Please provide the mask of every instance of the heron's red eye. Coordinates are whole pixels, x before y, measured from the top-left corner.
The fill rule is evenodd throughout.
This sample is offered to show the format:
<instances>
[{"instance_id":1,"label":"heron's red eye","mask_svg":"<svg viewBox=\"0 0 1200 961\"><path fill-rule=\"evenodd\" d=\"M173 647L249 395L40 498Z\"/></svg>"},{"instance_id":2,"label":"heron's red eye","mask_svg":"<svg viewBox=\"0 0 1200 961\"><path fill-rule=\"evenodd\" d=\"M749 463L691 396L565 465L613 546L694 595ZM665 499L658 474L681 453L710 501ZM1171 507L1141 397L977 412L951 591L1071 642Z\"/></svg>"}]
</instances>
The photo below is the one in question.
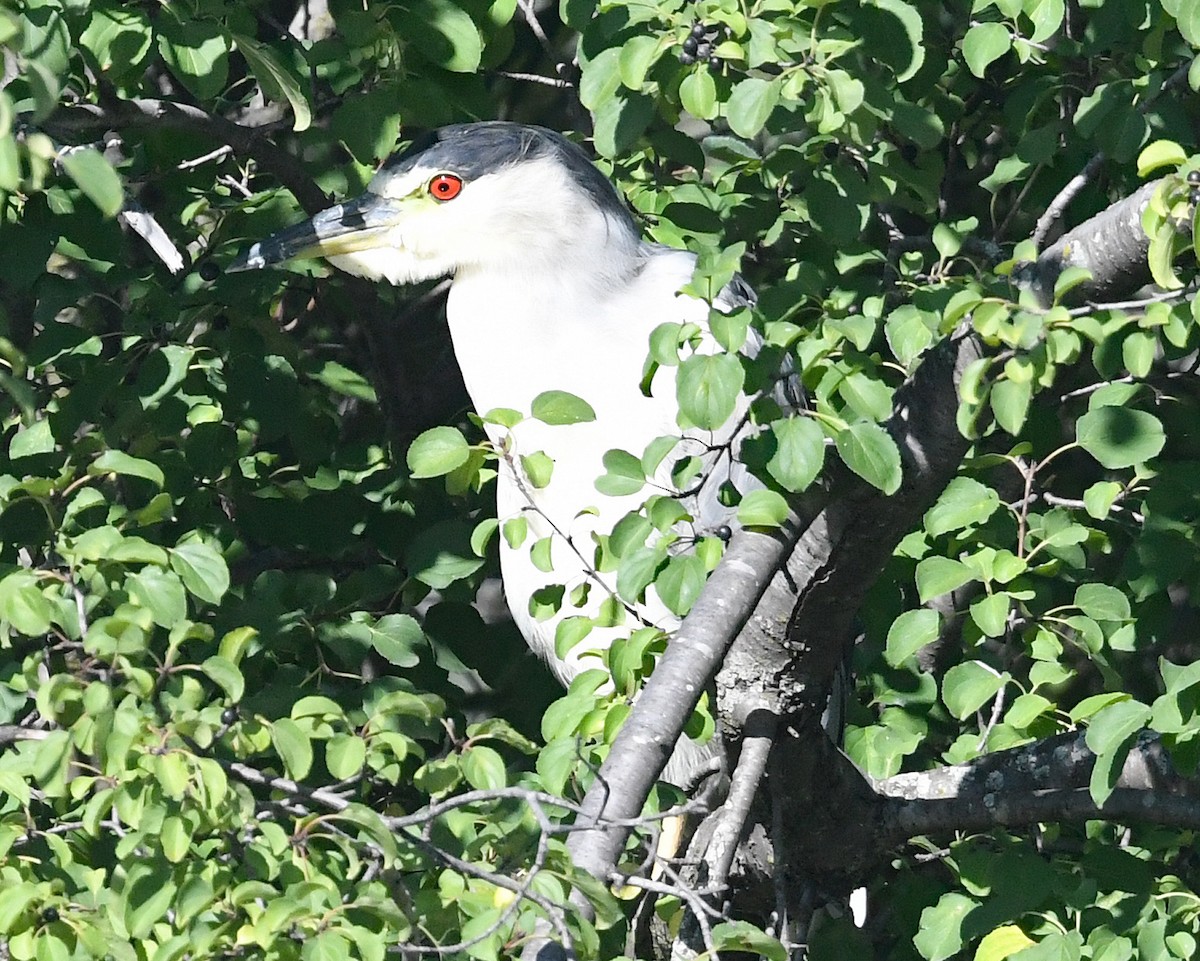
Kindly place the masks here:
<instances>
[{"instance_id":1,"label":"heron's red eye","mask_svg":"<svg viewBox=\"0 0 1200 961\"><path fill-rule=\"evenodd\" d=\"M436 176L429 183L428 189L431 196L440 201L447 201L456 197L460 192L463 186L463 181L455 175L443 173Z\"/></svg>"}]
</instances>

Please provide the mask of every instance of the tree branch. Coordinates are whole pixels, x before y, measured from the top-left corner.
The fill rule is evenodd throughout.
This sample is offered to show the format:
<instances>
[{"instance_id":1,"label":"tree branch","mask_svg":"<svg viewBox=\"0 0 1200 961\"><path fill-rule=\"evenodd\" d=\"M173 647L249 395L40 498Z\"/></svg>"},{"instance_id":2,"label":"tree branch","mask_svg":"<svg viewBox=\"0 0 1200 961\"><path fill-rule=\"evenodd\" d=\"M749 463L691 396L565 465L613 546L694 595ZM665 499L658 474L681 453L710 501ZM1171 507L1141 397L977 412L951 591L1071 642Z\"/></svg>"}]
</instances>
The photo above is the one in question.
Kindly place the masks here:
<instances>
[{"instance_id":1,"label":"tree branch","mask_svg":"<svg viewBox=\"0 0 1200 961\"><path fill-rule=\"evenodd\" d=\"M694 606L680 626L632 710L582 804L583 817L600 827L575 833L567 844L576 866L600 878L612 873L628 831L604 827L606 821L637 817L702 692L715 673L733 639L744 626L773 573L779 568L804 524L800 514L793 512L779 532L768 534L746 529L736 533L723 559Z\"/></svg>"},{"instance_id":2,"label":"tree branch","mask_svg":"<svg viewBox=\"0 0 1200 961\"><path fill-rule=\"evenodd\" d=\"M79 104L59 107L41 126L60 135L73 132L146 127L150 126L185 130L207 137L220 144L226 144L251 157L277 177L310 215L328 205L328 200L299 160L267 139L262 130L238 124L187 104L152 98L115 100L111 105Z\"/></svg>"},{"instance_id":3,"label":"tree branch","mask_svg":"<svg viewBox=\"0 0 1200 961\"><path fill-rule=\"evenodd\" d=\"M1059 275L1068 267L1081 267L1091 272L1091 278L1071 291L1073 299L1095 300L1127 295L1151 281L1148 263L1149 239L1141 227L1141 215L1160 181L1153 181L1066 233L1039 255L1038 260L1019 265L1013 272L1013 281L1032 288L1043 306L1053 303L1054 285Z\"/></svg>"}]
</instances>

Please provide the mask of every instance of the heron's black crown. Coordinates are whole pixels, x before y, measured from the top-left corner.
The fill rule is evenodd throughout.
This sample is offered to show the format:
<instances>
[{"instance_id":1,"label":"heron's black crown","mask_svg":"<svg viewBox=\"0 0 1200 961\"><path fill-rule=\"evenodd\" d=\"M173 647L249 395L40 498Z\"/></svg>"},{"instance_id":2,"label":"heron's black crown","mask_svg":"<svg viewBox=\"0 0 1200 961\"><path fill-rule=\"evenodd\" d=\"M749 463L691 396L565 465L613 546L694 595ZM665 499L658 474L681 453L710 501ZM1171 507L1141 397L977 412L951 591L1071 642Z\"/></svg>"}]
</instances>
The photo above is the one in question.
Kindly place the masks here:
<instances>
[{"instance_id":1,"label":"heron's black crown","mask_svg":"<svg viewBox=\"0 0 1200 961\"><path fill-rule=\"evenodd\" d=\"M380 169L382 174L401 174L418 166L453 172L468 181L528 160L546 158L554 160L606 215L634 226L633 217L614 187L594 166L581 148L558 133L547 128L504 121L489 121L446 126L416 139L409 148L392 158Z\"/></svg>"}]
</instances>

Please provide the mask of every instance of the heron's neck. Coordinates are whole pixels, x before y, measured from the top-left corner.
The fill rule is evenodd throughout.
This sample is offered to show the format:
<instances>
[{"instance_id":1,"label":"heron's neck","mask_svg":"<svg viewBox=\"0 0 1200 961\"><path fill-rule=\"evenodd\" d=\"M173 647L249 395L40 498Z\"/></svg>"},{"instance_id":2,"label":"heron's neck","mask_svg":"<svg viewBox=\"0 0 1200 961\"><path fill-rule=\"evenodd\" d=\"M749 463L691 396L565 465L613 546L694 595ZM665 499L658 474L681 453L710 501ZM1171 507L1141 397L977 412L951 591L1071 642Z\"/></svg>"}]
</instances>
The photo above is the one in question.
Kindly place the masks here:
<instances>
[{"instance_id":1,"label":"heron's neck","mask_svg":"<svg viewBox=\"0 0 1200 961\"><path fill-rule=\"evenodd\" d=\"M645 262L642 248L601 244L592 247L590 257L584 250L564 249L553 260L536 257L536 251L523 263L462 268L456 273L446 309L458 361L477 411L504 405L528 413L531 399L546 389L562 389L586 396L584 388L601 380L636 390L651 328L662 318L639 308L635 295Z\"/></svg>"}]
</instances>

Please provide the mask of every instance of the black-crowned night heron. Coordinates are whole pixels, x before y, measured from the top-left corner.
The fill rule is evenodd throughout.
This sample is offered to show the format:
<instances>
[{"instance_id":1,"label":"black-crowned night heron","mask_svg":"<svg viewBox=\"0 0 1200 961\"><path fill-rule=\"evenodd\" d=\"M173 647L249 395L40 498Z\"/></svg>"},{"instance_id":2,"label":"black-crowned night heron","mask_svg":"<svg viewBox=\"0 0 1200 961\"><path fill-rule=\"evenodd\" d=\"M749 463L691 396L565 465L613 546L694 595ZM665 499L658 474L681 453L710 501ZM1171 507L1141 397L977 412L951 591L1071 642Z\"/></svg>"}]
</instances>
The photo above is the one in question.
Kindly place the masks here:
<instances>
[{"instance_id":1,"label":"black-crowned night heron","mask_svg":"<svg viewBox=\"0 0 1200 961\"><path fill-rule=\"evenodd\" d=\"M676 551L729 525L733 512L718 499L720 485L742 476L734 445L750 401L742 397L728 421L716 430L681 429L673 367L662 367L643 393L643 376L650 333L663 322L695 323L701 332L695 350L713 352L708 303L679 292L693 277L695 255L645 242L622 199L579 148L550 130L512 123L490 122L448 127L382 166L363 194L250 247L229 269L253 269L300 257L322 257L351 274L400 284L453 275L446 311L454 349L475 409L482 414L501 407L529 414L535 398L549 390L568 391L591 404L595 420L554 426L527 417L511 429L488 423L489 438L501 452L497 494L499 519L525 516L530 533L516 548L501 539L501 572L510 609L525 638L565 685L584 667L604 665L596 655L643 623L670 631L679 621L650 587L643 597L620 602L628 616L623 626L596 626L562 658L555 653L555 629L565 617L599 614L603 599L616 597L616 575L595 569L593 533L603 535L645 500L647 491L607 496L595 487L605 453L618 448L639 456L659 437L677 438L652 472L650 490L675 496L689 515L669 531ZM704 753L681 741L666 778L680 785L692 780ZM560 612L540 620L530 613L530 597L548 585L566 585ZM541 451L553 461L551 481L538 487L524 474L519 457ZM682 493L671 480L671 469L681 456L696 456L703 468ZM715 307L726 312L753 301L749 289L736 280L718 296ZM532 560L530 545L550 537L552 566Z\"/></svg>"}]
</instances>

